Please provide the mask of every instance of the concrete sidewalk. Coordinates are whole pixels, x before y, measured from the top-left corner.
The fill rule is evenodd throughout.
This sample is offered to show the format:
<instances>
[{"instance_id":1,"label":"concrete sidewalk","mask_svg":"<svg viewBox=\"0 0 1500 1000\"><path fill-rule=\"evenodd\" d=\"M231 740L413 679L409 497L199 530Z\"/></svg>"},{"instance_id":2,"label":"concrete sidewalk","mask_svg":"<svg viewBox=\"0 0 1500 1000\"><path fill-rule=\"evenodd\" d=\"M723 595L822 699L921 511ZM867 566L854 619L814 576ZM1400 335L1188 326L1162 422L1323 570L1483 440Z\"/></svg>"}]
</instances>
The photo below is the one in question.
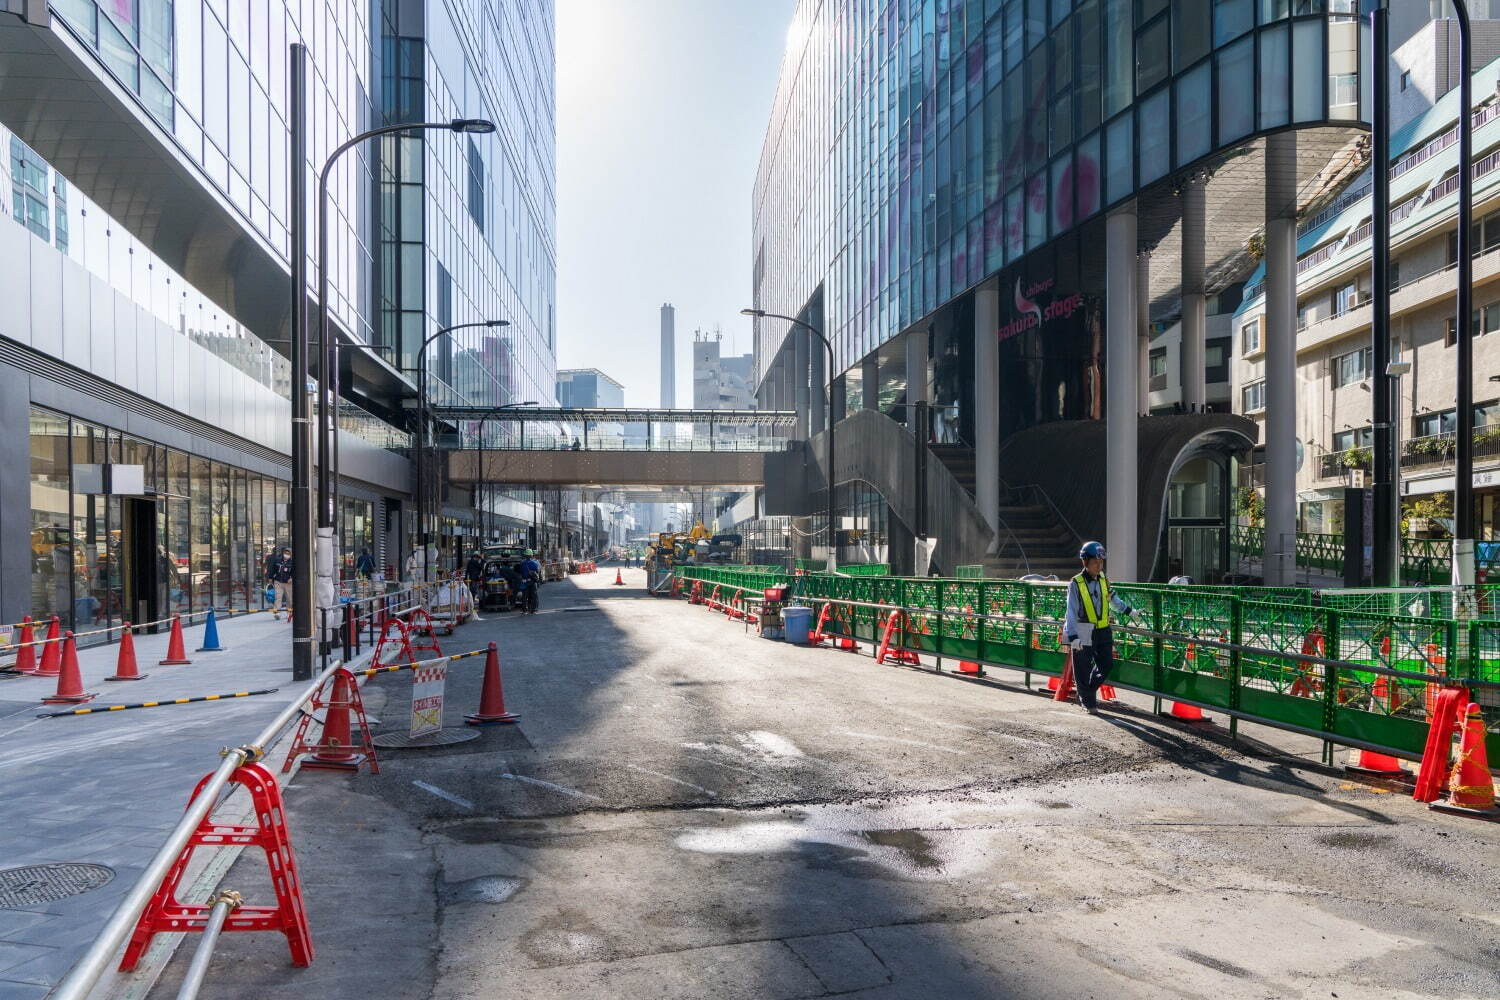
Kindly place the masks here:
<instances>
[{"instance_id":1,"label":"concrete sidewalk","mask_svg":"<svg viewBox=\"0 0 1500 1000\"><path fill-rule=\"evenodd\" d=\"M166 653L168 634L136 637L137 658L146 680L124 683L105 682L116 666L117 644L78 651L85 691L99 692L89 707L278 687L278 692L266 696L75 717L37 719L36 714L69 707L42 705L41 699L55 691L56 680L0 675L0 802L5 803L0 844L3 869L61 862L104 866L113 871L108 883L71 897L0 910L0 1000L43 997L84 951L176 823L197 780L217 767L219 748L249 740L304 686L291 680L291 626L262 613L220 622L221 653L198 653L203 625L184 629L189 666L157 666Z\"/></svg>"}]
</instances>

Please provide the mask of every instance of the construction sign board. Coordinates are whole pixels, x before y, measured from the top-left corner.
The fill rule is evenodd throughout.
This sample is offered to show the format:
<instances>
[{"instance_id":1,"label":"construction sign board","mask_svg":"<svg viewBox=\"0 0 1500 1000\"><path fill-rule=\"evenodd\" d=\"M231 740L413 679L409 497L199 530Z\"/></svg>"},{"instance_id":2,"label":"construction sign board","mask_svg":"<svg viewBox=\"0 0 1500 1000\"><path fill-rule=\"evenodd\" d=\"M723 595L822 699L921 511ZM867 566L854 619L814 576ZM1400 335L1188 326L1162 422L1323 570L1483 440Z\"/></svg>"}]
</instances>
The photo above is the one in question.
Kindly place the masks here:
<instances>
[{"instance_id":1,"label":"construction sign board","mask_svg":"<svg viewBox=\"0 0 1500 1000\"><path fill-rule=\"evenodd\" d=\"M445 683L448 658L444 657L438 661L413 669L413 679L410 736L415 737L437 732L442 728Z\"/></svg>"}]
</instances>

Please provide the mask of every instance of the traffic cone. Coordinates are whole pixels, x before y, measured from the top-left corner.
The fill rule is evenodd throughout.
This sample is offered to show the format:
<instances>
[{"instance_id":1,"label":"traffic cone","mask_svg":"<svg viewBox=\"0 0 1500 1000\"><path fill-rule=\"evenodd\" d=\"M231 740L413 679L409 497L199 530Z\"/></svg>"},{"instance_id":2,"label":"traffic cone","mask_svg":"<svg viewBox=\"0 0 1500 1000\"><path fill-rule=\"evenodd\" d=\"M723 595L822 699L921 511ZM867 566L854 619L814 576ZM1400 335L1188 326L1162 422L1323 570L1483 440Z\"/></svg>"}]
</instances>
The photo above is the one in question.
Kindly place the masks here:
<instances>
[{"instance_id":1,"label":"traffic cone","mask_svg":"<svg viewBox=\"0 0 1500 1000\"><path fill-rule=\"evenodd\" d=\"M1346 764L1345 768L1347 772L1378 776L1405 776L1407 773L1398 759L1393 756L1356 747L1353 762ZM1383 707L1389 710L1389 687L1386 675L1377 675L1373 686L1371 697L1373 711Z\"/></svg>"},{"instance_id":2,"label":"traffic cone","mask_svg":"<svg viewBox=\"0 0 1500 1000\"><path fill-rule=\"evenodd\" d=\"M621 569L617 567L616 579L612 585L623 586L625 584L622 578Z\"/></svg>"},{"instance_id":3,"label":"traffic cone","mask_svg":"<svg viewBox=\"0 0 1500 1000\"><path fill-rule=\"evenodd\" d=\"M980 664L973 661L961 660L958 668L957 673L962 675L979 676L983 676L983 670Z\"/></svg>"},{"instance_id":4,"label":"traffic cone","mask_svg":"<svg viewBox=\"0 0 1500 1000\"><path fill-rule=\"evenodd\" d=\"M211 607L206 621L203 645L197 648L197 652L215 652L226 651L220 642L215 610Z\"/></svg>"},{"instance_id":5,"label":"traffic cone","mask_svg":"<svg viewBox=\"0 0 1500 1000\"><path fill-rule=\"evenodd\" d=\"M1188 722L1208 723L1212 721L1210 717L1205 716L1197 706L1173 701L1169 715L1181 721Z\"/></svg>"},{"instance_id":6,"label":"traffic cone","mask_svg":"<svg viewBox=\"0 0 1500 1000\"><path fill-rule=\"evenodd\" d=\"M158 665L186 665L191 663L185 653L182 625L180 616L174 614L169 641L169 647L166 658L160 661Z\"/></svg>"},{"instance_id":7,"label":"traffic cone","mask_svg":"<svg viewBox=\"0 0 1500 1000\"><path fill-rule=\"evenodd\" d=\"M56 676L60 673L61 643L61 631L59 618L54 615L50 622L39 666L33 676L50 677Z\"/></svg>"},{"instance_id":8,"label":"traffic cone","mask_svg":"<svg viewBox=\"0 0 1500 1000\"><path fill-rule=\"evenodd\" d=\"M1050 677L1048 683L1048 689L1054 691L1053 700L1057 702L1066 702L1071 698L1074 688L1074 672L1071 654L1066 659L1061 677Z\"/></svg>"},{"instance_id":9,"label":"traffic cone","mask_svg":"<svg viewBox=\"0 0 1500 1000\"><path fill-rule=\"evenodd\" d=\"M139 672L133 641L133 627L127 622L121 635L116 674L106 677L106 681L127 681L140 680L148 676Z\"/></svg>"},{"instance_id":10,"label":"traffic cone","mask_svg":"<svg viewBox=\"0 0 1500 1000\"><path fill-rule=\"evenodd\" d=\"M465 717L466 724L477 726L482 725L519 722L519 715L507 711L504 703L501 674L496 643L491 642L488 646L479 710L474 714Z\"/></svg>"},{"instance_id":11,"label":"traffic cone","mask_svg":"<svg viewBox=\"0 0 1500 1000\"><path fill-rule=\"evenodd\" d=\"M340 669L334 672L332 693L328 702L320 740L315 752L302 762L303 768L356 771L368 758L368 754L355 752L351 746L350 707L354 698L352 677L346 670Z\"/></svg>"},{"instance_id":12,"label":"traffic cone","mask_svg":"<svg viewBox=\"0 0 1500 1000\"><path fill-rule=\"evenodd\" d=\"M37 671L34 637L33 619L28 615L23 620L21 629L16 661L13 668L17 673L26 674L33 674Z\"/></svg>"},{"instance_id":13,"label":"traffic cone","mask_svg":"<svg viewBox=\"0 0 1500 1000\"><path fill-rule=\"evenodd\" d=\"M92 700L96 694L83 692L81 676L73 633L67 631L60 659L60 668L56 693L52 696L41 700L45 704L77 704Z\"/></svg>"},{"instance_id":14,"label":"traffic cone","mask_svg":"<svg viewBox=\"0 0 1500 1000\"><path fill-rule=\"evenodd\" d=\"M1480 707L1476 704L1469 703L1458 756L1449 779L1450 797L1446 802L1432 802L1428 808L1442 811L1491 817L1497 814L1494 782L1488 766L1485 743L1486 731Z\"/></svg>"}]
</instances>

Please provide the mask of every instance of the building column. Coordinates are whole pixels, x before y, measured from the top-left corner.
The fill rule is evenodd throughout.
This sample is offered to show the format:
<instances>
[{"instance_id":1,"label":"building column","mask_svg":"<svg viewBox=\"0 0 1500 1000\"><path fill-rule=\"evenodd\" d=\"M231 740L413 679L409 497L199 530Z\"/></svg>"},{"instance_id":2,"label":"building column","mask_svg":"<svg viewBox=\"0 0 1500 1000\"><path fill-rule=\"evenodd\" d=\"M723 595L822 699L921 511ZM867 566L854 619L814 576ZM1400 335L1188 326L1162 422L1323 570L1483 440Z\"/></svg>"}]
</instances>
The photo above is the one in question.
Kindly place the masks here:
<instances>
[{"instance_id":1,"label":"building column","mask_svg":"<svg viewBox=\"0 0 1500 1000\"><path fill-rule=\"evenodd\" d=\"M1105 478L1097 487L1107 494L1106 543L1111 571L1119 580L1130 581L1140 579L1138 552L1138 421L1137 417L1139 360L1135 355L1139 348L1137 301L1137 219L1133 203L1108 216L1106 227L1106 427L1107 454Z\"/></svg>"},{"instance_id":2,"label":"building column","mask_svg":"<svg viewBox=\"0 0 1500 1000\"><path fill-rule=\"evenodd\" d=\"M808 333L804 339L808 346L810 375L809 382L809 412L811 435L817 435L826 427L828 402L825 369L827 365L827 353L822 343Z\"/></svg>"},{"instance_id":3,"label":"building column","mask_svg":"<svg viewBox=\"0 0 1500 1000\"><path fill-rule=\"evenodd\" d=\"M1000 481L998 455L999 447L999 291L991 282L974 293L973 357L974 365L975 500L981 514L998 542ZM939 526L936 533L940 535L943 529Z\"/></svg>"},{"instance_id":4,"label":"building column","mask_svg":"<svg viewBox=\"0 0 1500 1000\"><path fill-rule=\"evenodd\" d=\"M847 386L845 378L841 375L831 381L829 388L833 395L832 401L835 421L843 420L847 413Z\"/></svg>"},{"instance_id":5,"label":"building column","mask_svg":"<svg viewBox=\"0 0 1500 1000\"><path fill-rule=\"evenodd\" d=\"M869 410L879 410L879 369L878 356L873 354L868 358L864 360L861 367L862 377L862 408Z\"/></svg>"},{"instance_id":6,"label":"building column","mask_svg":"<svg viewBox=\"0 0 1500 1000\"><path fill-rule=\"evenodd\" d=\"M1268 137L1266 150L1265 259L1266 268L1265 361L1266 522L1263 574L1267 586L1291 586L1295 580L1296 480L1296 324L1297 302L1295 276L1296 254L1296 133L1286 132Z\"/></svg>"},{"instance_id":7,"label":"building column","mask_svg":"<svg viewBox=\"0 0 1500 1000\"><path fill-rule=\"evenodd\" d=\"M905 346L905 361L907 376L906 402L909 406L921 402L930 402L928 368L930 333L927 329L912 330L906 335Z\"/></svg>"},{"instance_id":8,"label":"building column","mask_svg":"<svg viewBox=\"0 0 1500 1000\"><path fill-rule=\"evenodd\" d=\"M793 408L797 411L800 434L804 440L810 437L809 393L808 384L809 360L809 335L801 328L794 328L791 334L793 346L791 369Z\"/></svg>"},{"instance_id":9,"label":"building column","mask_svg":"<svg viewBox=\"0 0 1500 1000\"><path fill-rule=\"evenodd\" d=\"M1150 398L1150 250L1143 250L1137 254L1137 342L1138 361L1137 412L1141 415L1149 414L1151 409Z\"/></svg>"},{"instance_id":10,"label":"building column","mask_svg":"<svg viewBox=\"0 0 1500 1000\"><path fill-rule=\"evenodd\" d=\"M1181 192L1182 212L1182 236L1181 281L1182 285L1181 356L1182 397L1185 410L1201 413L1206 407L1206 306L1205 295L1206 193L1204 179L1194 178L1186 183Z\"/></svg>"}]
</instances>

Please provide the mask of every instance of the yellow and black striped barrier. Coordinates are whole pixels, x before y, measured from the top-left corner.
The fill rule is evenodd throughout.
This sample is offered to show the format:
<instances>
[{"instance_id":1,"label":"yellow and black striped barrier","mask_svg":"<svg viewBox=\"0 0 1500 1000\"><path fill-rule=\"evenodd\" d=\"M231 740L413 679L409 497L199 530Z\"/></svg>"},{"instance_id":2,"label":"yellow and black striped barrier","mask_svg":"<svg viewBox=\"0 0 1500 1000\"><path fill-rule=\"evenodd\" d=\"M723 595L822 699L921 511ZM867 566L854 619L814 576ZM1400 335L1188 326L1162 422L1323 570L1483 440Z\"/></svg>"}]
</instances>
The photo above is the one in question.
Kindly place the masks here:
<instances>
[{"instance_id":1,"label":"yellow and black striped barrier","mask_svg":"<svg viewBox=\"0 0 1500 1000\"><path fill-rule=\"evenodd\" d=\"M450 662L467 658L485 655L489 648L485 648L442 657L402 664L396 664L350 671L354 677L368 677L383 673L403 671L440 662L445 660Z\"/></svg>"},{"instance_id":2,"label":"yellow and black striped barrier","mask_svg":"<svg viewBox=\"0 0 1500 1000\"><path fill-rule=\"evenodd\" d=\"M47 718L96 714L104 714L127 710L158 707L241 698L275 693L279 688L238 692L143 702L139 703L103 706L37 714L37 718Z\"/></svg>"}]
</instances>

